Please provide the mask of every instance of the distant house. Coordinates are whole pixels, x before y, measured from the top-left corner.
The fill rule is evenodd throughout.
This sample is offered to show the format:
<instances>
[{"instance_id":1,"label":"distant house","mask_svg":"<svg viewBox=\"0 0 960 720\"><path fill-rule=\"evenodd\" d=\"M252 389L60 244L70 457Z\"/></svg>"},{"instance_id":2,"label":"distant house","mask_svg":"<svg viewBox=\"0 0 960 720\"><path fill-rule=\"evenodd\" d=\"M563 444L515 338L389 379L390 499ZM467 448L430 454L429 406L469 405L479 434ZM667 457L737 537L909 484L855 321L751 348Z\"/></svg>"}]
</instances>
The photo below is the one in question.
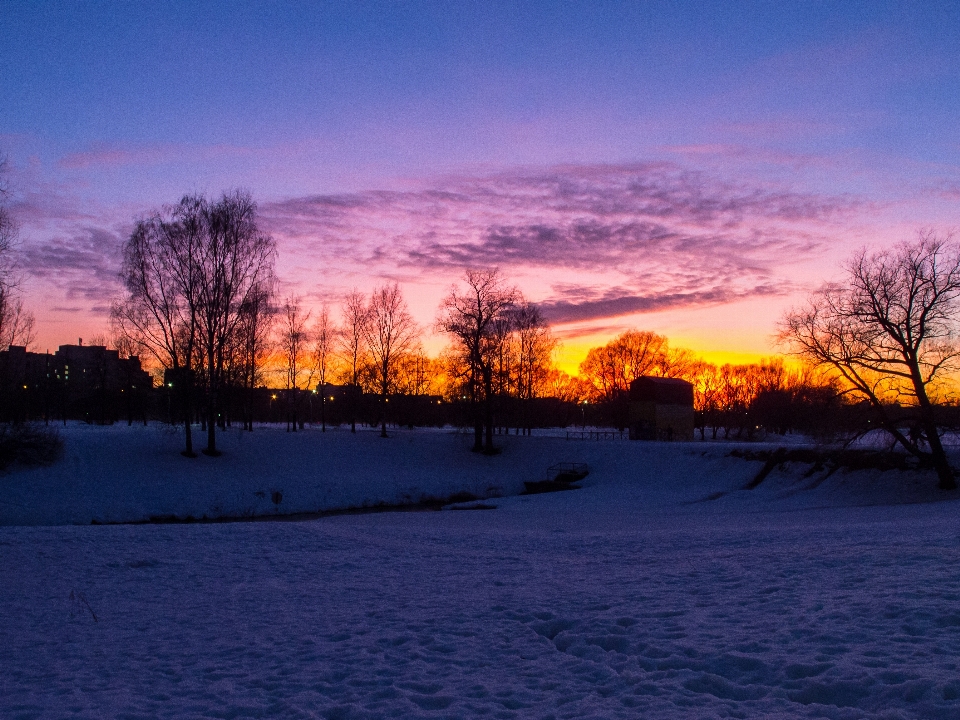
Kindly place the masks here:
<instances>
[{"instance_id":1,"label":"distant house","mask_svg":"<svg viewBox=\"0 0 960 720\"><path fill-rule=\"evenodd\" d=\"M694 435L694 421L693 384L680 379L643 376L636 379L630 384L629 401L629 435L631 440L692 440Z\"/></svg>"}]
</instances>

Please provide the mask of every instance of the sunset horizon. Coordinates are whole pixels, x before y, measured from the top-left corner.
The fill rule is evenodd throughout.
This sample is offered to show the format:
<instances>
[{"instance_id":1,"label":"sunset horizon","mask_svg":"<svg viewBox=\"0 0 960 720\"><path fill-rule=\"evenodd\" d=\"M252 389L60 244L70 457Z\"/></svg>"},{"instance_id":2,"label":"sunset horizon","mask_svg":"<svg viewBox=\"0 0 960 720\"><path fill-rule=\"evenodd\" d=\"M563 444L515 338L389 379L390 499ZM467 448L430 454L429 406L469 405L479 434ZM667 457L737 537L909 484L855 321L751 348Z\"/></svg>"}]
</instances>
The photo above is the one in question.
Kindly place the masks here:
<instances>
[{"instance_id":1,"label":"sunset horizon","mask_svg":"<svg viewBox=\"0 0 960 720\"><path fill-rule=\"evenodd\" d=\"M592 0L162 0L0 0L0 718L476 718L529 719L876 718L943 720L960 716L960 1Z\"/></svg>"},{"instance_id":2,"label":"sunset horizon","mask_svg":"<svg viewBox=\"0 0 960 720\"><path fill-rule=\"evenodd\" d=\"M946 235L956 227L960 174L958 130L945 122L960 102L949 4L913 11L895 2L857 9L831 4L785 10L765 3L565 6L542 3L497 6L382 5L378 11L337 4L280 13L258 3L242 3L225 16L185 4L175 10L11 4L0 23L6 104L0 111L0 152L7 157L11 213L18 225L25 306L37 317L35 349L44 350L109 332L109 305L120 294L120 250L137 220L196 192L212 197L239 187L252 193L265 230L277 239L280 296L301 296L306 307L334 306L350 291L398 281L434 355L446 341L433 328L439 301L468 268L496 267L542 310L562 344L556 363L573 374L588 350L631 328L656 332L713 362L753 362L785 351L775 341L778 319L819 285L840 276L842 262L859 248L885 249L928 228Z\"/></svg>"}]
</instances>

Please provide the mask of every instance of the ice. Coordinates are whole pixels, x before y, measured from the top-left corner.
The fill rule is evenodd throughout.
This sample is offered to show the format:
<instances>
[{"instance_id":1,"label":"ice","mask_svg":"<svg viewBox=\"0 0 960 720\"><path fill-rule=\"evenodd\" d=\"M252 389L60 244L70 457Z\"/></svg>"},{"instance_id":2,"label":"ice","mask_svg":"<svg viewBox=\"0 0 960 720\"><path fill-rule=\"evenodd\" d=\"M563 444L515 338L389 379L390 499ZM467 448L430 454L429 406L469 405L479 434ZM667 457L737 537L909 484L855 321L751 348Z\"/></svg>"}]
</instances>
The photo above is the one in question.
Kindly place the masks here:
<instances>
[{"instance_id":1,"label":"ice","mask_svg":"<svg viewBox=\"0 0 960 720\"><path fill-rule=\"evenodd\" d=\"M742 490L763 463L728 457L729 445L567 441L554 437L504 437L504 453L491 458L469 453L469 438L444 432L410 432L384 441L372 434L260 432L226 441L224 458L203 458L182 475L168 470L193 463L176 455L179 437L157 448L153 429L82 429L68 432L65 466L0 475L5 504L0 538L0 718L106 717L537 718L954 718L960 716L960 528L956 495L935 490L936 477L919 473L836 472L812 488L804 467L777 469L754 490ZM280 488L291 512L321 500L330 506L480 490L495 484L503 490L492 511L351 514L305 521L91 526L83 512L109 519L242 508L256 489ZM518 497L523 482L559 461L586 461L592 469L579 491ZM83 525L13 526L19 520ZM276 510L268 495L253 509ZM150 462L129 459L131 444Z\"/></svg>"}]
</instances>

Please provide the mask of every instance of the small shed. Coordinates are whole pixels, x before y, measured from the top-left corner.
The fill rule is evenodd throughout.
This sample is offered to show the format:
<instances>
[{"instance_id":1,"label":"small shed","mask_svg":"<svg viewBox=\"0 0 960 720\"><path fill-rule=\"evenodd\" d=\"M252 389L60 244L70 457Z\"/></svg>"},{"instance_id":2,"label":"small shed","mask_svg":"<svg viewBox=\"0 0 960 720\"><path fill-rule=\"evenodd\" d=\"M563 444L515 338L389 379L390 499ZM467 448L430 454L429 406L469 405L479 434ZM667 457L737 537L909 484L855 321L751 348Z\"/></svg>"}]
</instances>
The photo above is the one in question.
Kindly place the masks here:
<instances>
[{"instance_id":1,"label":"small shed","mask_svg":"<svg viewBox=\"0 0 960 720\"><path fill-rule=\"evenodd\" d=\"M693 384L681 379L643 376L631 382L629 396L629 435L631 440L694 440L694 401Z\"/></svg>"}]
</instances>

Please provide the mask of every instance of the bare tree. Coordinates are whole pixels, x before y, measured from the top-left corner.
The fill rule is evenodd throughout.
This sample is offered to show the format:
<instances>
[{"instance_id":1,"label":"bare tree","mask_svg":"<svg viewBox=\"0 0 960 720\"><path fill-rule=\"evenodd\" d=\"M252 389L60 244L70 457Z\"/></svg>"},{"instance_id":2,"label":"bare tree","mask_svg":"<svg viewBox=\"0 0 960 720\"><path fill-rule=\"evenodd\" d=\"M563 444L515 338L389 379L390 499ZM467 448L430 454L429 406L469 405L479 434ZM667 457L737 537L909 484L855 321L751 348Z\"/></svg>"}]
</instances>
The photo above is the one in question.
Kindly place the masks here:
<instances>
[{"instance_id":1,"label":"bare tree","mask_svg":"<svg viewBox=\"0 0 960 720\"><path fill-rule=\"evenodd\" d=\"M345 299L342 308L342 320L338 336L338 350L344 362L347 382L351 385L349 404L351 432L356 433L356 415L360 389L360 381L366 349L365 340L365 329L369 320L368 308L365 296L357 290L353 290Z\"/></svg>"},{"instance_id":2,"label":"bare tree","mask_svg":"<svg viewBox=\"0 0 960 720\"><path fill-rule=\"evenodd\" d=\"M398 361L398 375L397 388L403 394L417 396L430 395L438 380L438 369L437 362L428 357L420 344L416 345Z\"/></svg>"},{"instance_id":3,"label":"bare tree","mask_svg":"<svg viewBox=\"0 0 960 720\"><path fill-rule=\"evenodd\" d=\"M270 345L270 337L277 314L272 302L275 294L275 284L272 278L268 278L251 291L247 299L240 305L240 317L235 338L236 361L239 369L239 381L243 389L244 397L244 428L249 431L253 431L253 406L254 390L262 380L262 370Z\"/></svg>"},{"instance_id":4,"label":"bare tree","mask_svg":"<svg viewBox=\"0 0 960 720\"><path fill-rule=\"evenodd\" d=\"M276 251L274 239L259 230L256 205L247 192L235 191L224 195L216 204L204 203L205 236L195 263L199 281L199 297L198 314L201 343L208 375L207 446L203 452L214 457L220 454L216 447L216 427L218 419L218 395L223 382L225 351L231 335L235 333L242 319L241 309L254 293L259 291L264 280L273 276Z\"/></svg>"},{"instance_id":5,"label":"bare tree","mask_svg":"<svg viewBox=\"0 0 960 720\"><path fill-rule=\"evenodd\" d=\"M621 375L617 370L616 357L609 344L605 346L590 348L585 358L579 366L579 375L589 387L590 400L597 401L603 401L612 400L618 392L623 392L623 387L620 381Z\"/></svg>"},{"instance_id":6,"label":"bare tree","mask_svg":"<svg viewBox=\"0 0 960 720\"><path fill-rule=\"evenodd\" d=\"M653 374L661 375L666 374L663 370L668 364L667 357L669 351L667 338L652 332L631 330L624 333L617 338L614 344L620 363L619 368L624 386L628 391L632 381L644 375Z\"/></svg>"},{"instance_id":7,"label":"bare tree","mask_svg":"<svg viewBox=\"0 0 960 720\"><path fill-rule=\"evenodd\" d=\"M452 336L469 369L468 385L474 417L474 452L496 452L493 443L494 419L493 415L494 367L503 338L499 326L509 315L518 297L517 289L507 286L498 269L468 270L465 276L466 288L454 286L441 304L437 324L440 330Z\"/></svg>"},{"instance_id":8,"label":"bare tree","mask_svg":"<svg viewBox=\"0 0 960 720\"><path fill-rule=\"evenodd\" d=\"M572 377L567 373L554 367L548 374L546 394L567 403L580 404L586 397L587 393L585 387L586 383L578 377Z\"/></svg>"},{"instance_id":9,"label":"bare tree","mask_svg":"<svg viewBox=\"0 0 960 720\"><path fill-rule=\"evenodd\" d=\"M438 381L440 394L448 400L454 402L467 400L470 394L470 367L461 349L451 344L443 349L436 361L436 366L438 370Z\"/></svg>"},{"instance_id":10,"label":"bare tree","mask_svg":"<svg viewBox=\"0 0 960 720\"><path fill-rule=\"evenodd\" d=\"M16 287L0 285L0 347L5 349L13 345L29 346L36 340L35 325L35 319L32 313L26 309L21 298L15 293Z\"/></svg>"},{"instance_id":11,"label":"bare tree","mask_svg":"<svg viewBox=\"0 0 960 720\"><path fill-rule=\"evenodd\" d=\"M620 335L603 347L591 349L580 367L580 373L593 387L593 399L600 401L611 400L620 394L628 391L632 381L644 375L667 375L665 369L669 366L667 337L646 331L628 330Z\"/></svg>"},{"instance_id":12,"label":"bare tree","mask_svg":"<svg viewBox=\"0 0 960 720\"><path fill-rule=\"evenodd\" d=\"M228 345L244 319L243 309L272 277L275 251L273 240L257 229L256 206L246 193L235 192L212 204L201 196L185 196L179 204L138 222L124 249L122 275L128 295L114 304L113 316L116 329L147 348L172 374L182 402L187 447L183 454L193 455L191 428L193 385L201 369L207 382L207 454L217 455L215 435L218 416L218 393L224 378Z\"/></svg>"},{"instance_id":13,"label":"bare tree","mask_svg":"<svg viewBox=\"0 0 960 720\"><path fill-rule=\"evenodd\" d=\"M811 296L806 306L789 312L781 322L780 339L816 366L829 368L841 378L853 393L870 402L882 427L906 450L935 467L941 489L953 489L957 485L942 444L929 392L944 376L957 368L960 351L957 341L957 305L960 294L960 249L953 238L922 232L916 241L901 243L892 250L873 253L862 250L846 264L843 284L827 285ZM916 407L921 433L904 433L888 412L888 401L905 397Z\"/></svg>"},{"instance_id":14,"label":"bare tree","mask_svg":"<svg viewBox=\"0 0 960 720\"><path fill-rule=\"evenodd\" d=\"M394 386L398 362L401 357L408 352L417 338L418 328L408 310L398 284L380 286L372 292L368 309L368 320L364 327L364 338L373 360L372 367L381 398L381 437L388 437L386 429L386 405L389 394Z\"/></svg>"},{"instance_id":15,"label":"bare tree","mask_svg":"<svg viewBox=\"0 0 960 720\"><path fill-rule=\"evenodd\" d=\"M13 254L17 233L17 227L7 205L10 192L5 177L7 170L7 161L5 157L0 157L0 291L11 282L15 269Z\"/></svg>"},{"instance_id":16,"label":"bare tree","mask_svg":"<svg viewBox=\"0 0 960 720\"><path fill-rule=\"evenodd\" d=\"M314 373L317 383L317 391L320 396L321 424L322 433L326 431L326 385L329 379L331 366L334 359L334 345L339 332L331 319L328 305L323 304L319 312L313 330L313 359Z\"/></svg>"},{"instance_id":17,"label":"bare tree","mask_svg":"<svg viewBox=\"0 0 960 720\"><path fill-rule=\"evenodd\" d=\"M134 383L134 367L129 363L124 363L122 372L123 390L126 409L128 426L132 426L135 409L142 419L144 426L147 426L147 416L144 399L147 388L137 387ZM102 344L117 351L119 358L129 360L138 359L144 348L133 339L118 332L115 325L111 325L111 333L109 339L105 336Z\"/></svg>"},{"instance_id":18,"label":"bare tree","mask_svg":"<svg viewBox=\"0 0 960 720\"><path fill-rule=\"evenodd\" d=\"M533 398L540 395L552 367L552 357L557 344L538 306L525 301L517 305L512 315L512 322L517 344L516 363L515 373L517 377L518 396L522 398Z\"/></svg>"},{"instance_id":19,"label":"bare tree","mask_svg":"<svg viewBox=\"0 0 960 720\"><path fill-rule=\"evenodd\" d=\"M514 339L516 347L514 373L517 398L528 408L531 400L541 395L547 386L553 366L552 358L557 344L539 308L530 302L524 301L519 303L511 314ZM525 430L528 434L531 430L531 420L529 411L524 412Z\"/></svg>"},{"instance_id":20,"label":"bare tree","mask_svg":"<svg viewBox=\"0 0 960 720\"><path fill-rule=\"evenodd\" d=\"M310 338L307 326L311 313L303 311L300 297L288 297L284 302L282 307L279 330L280 334L279 342L285 362L285 372L288 410L287 417L287 431L298 429L298 421L302 424L302 420L299 416L299 408L301 391L308 389L312 379L313 373L308 359Z\"/></svg>"},{"instance_id":21,"label":"bare tree","mask_svg":"<svg viewBox=\"0 0 960 720\"><path fill-rule=\"evenodd\" d=\"M9 190L5 180L7 165L7 158L0 158L0 349L5 349L12 345L29 346L35 339L35 321L33 315L25 309L20 294L21 277L16 259L17 227L8 207Z\"/></svg>"},{"instance_id":22,"label":"bare tree","mask_svg":"<svg viewBox=\"0 0 960 720\"><path fill-rule=\"evenodd\" d=\"M111 327L111 335L105 344L109 347L118 351L119 358L138 358L141 353L145 350L138 342L131 338L117 333L115 328Z\"/></svg>"},{"instance_id":23,"label":"bare tree","mask_svg":"<svg viewBox=\"0 0 960 720\"><path fill-rule=\"evenodd\" d=\"M660 362L654 370L654 374L664 377L686 379L696 371L701 361L691 350L684 348L667 348L660 355Z\"/></svg>"},{"instance_id":24,"label":"bare tree","mask_svg":"<svg viewBox=\"0 0 960 720\"><path fill-rule=\"evenodd\" d=\"M182 369L172 366L175 395L181 399L188 445L185 455L193 457L191 426L197 412L195 404L199 390L210 384L209 365L201 350L201 312L203 279L199 264L209 233L208 203L201 195L187 195L179 203L166 211L167 217L159 219L159 256L153 260L160 264L155 270L157 277L169 283L175 310L180 314L175 320L183 363Z\"/></svg>"},{"instance_id":25,"label":"bare tree","mask_svg":"<svg viewBox=\"0 0 960 720\"><path fill-rule=\"evenodd\" d=\"M189 216L196 210L196 200L188 197L176 207L137 222L134 230L124 247L121 277L126 288L126 296L113 303L112 318L116 334L147 350L160 364L171 371L168 390L178 398L178 406L185 433L185 456L194 457L191 427L193 411L192 400L197 352L198 321L196 307L198 277L193 268L193 253L201 241L200 232Z\"/></svg>"}]
</instances>

